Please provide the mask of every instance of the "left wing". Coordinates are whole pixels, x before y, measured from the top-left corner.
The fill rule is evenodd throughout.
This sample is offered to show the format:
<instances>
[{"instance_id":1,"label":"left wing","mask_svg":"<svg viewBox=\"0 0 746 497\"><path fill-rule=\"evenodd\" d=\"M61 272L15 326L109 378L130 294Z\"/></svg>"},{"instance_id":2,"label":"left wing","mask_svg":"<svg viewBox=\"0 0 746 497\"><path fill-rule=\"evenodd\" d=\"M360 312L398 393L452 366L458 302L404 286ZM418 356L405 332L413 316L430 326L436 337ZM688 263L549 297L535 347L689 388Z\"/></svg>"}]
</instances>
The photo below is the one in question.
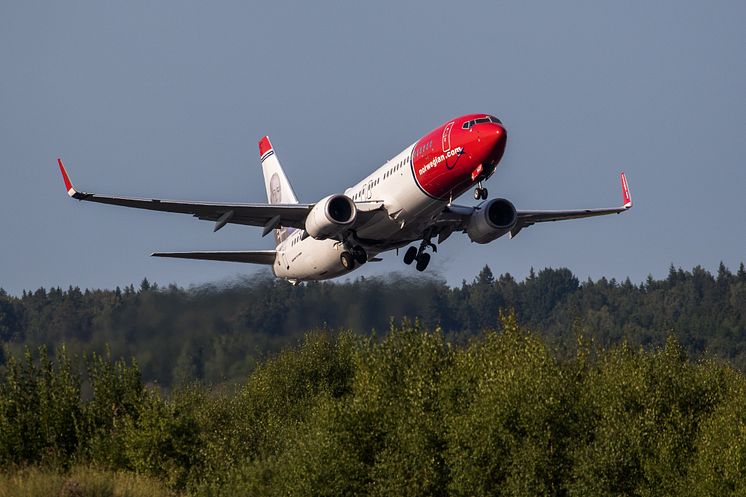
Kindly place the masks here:
<instances>
[{"instance_id":1,"label":"left wing","mask_svg":"<svg viewBox=\"0 0 746 497\"><path fill-rule=\"evenodd\" d=\"M517 235L520 230L536 223L574 219L593 217L624 212L632 207L632 201L626 178L625 173L621 171L620 176L622 190L623 206L612 208L603 208L572 210L552 210L540 211L536 210L526 211L517 211L518 221L510 233L511 237Z\"/></svg>"},{"instance_id":2,"label":"left wing","mask_svg":"<svg viewBox=\"0 0 746 497\"><path fill-rule=\"evenodd\" d=\"M142 209L189 214L202 220L216 221L215 231L229 223L265 227L266 233L279 226L299 228L304 228L306 217L315 204L281 204L200 202L134 198L102 195L77 191L73 186L61 159L57 160L69 195L74 199Z\"/></svg>"}]
</instances>

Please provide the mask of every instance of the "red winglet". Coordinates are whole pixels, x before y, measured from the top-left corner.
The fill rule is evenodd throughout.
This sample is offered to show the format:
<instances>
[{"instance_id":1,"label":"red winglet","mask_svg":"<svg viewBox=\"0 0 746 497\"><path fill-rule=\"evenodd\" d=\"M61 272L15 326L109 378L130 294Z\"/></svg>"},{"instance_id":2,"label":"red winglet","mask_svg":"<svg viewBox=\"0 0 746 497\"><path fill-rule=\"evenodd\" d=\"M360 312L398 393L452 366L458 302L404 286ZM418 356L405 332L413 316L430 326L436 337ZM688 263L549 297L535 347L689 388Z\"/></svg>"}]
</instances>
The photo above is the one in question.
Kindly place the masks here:
<instances>
[{"instance_id":1,"label":"red winglet","mask_svg":"<svg viewBox=\"0 0 746 497\"><path fill-rule=\"evenodd\" d=\"M633 204L632 202L630 193L626 177L624 172L621 172L621 180L623 200L623 206L626 208L631 208Z\"/></svg>"},{"instance_id":2,"label":"red winglet","mask_svg":"<svg viewBox=\"0 0 746 497\"><path fill-rule=\"evenodd\" d=\"M269 140L268 136L264 136L259 142L259 145L260 157L264 157L265 154L271 150L272 150L272 146Z\"/></svg>"},{"instance_id":3,"label":"red winglet","mask_svg":"<svg viewBox=\"0 0 746 497\"><path fill-rule=\"evenodd\" d=\"M66 170L61 159L62 158L58 158L58 164L68 193L71 197L75 194L75 190L70 180Z\"/></svg>"}]
</instances>

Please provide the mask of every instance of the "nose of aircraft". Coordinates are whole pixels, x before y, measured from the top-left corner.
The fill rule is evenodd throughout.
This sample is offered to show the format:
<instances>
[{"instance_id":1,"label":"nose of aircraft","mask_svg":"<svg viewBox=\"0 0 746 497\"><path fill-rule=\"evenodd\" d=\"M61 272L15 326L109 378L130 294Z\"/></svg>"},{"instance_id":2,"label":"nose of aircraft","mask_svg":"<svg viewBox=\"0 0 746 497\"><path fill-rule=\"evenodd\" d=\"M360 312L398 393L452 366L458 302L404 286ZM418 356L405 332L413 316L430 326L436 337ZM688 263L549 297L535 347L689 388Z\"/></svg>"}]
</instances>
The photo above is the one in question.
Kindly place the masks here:
<instances>
[{"instance_id":1,"label":"nose of aircraft","mask_svg":"<svg viewBox=\"0 0 746 497\"><path fill-rule=\"evenodd\" d=\"M504 153L507 140L507 132L505 128L502 124L492 123L489 130L485 134L485 139L490 140L491 142L491 150L488 161L496 165L500 160Z\"/></svg>"}]
</instances>

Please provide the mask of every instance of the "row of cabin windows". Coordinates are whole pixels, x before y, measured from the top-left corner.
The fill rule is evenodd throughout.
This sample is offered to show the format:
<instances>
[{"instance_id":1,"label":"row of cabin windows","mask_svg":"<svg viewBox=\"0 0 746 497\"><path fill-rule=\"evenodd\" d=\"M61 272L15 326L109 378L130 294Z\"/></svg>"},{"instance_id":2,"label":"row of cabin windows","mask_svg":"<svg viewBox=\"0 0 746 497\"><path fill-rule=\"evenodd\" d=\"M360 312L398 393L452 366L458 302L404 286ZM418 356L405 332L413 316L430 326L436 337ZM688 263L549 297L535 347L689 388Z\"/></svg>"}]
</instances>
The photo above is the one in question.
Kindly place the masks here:
<instances>
[{"instance_id":1,"label":"row of cabin windows","mask_svg":"<svg viewBox=\"0 0 746 497\"><path fill-rule=\"evenodd\" d=\"M401 169L405 164L409 162L409 158L405 158L405 159L401 161L384 173L383 177L381 178L380 177L373 181L373 184L370 186L375 186L379 184L381 180L390 177L395 172ZM357 200L362 199L365 193L365 188L363 187L356 193L352 197L353 201ZM432 142L429 142L430 147Z\"/></svg>"},{"instance_id":2,"label":"row of cabin windows","mask_svg":"<svg viewBox=\"0 0 746 497\"><path fill-rule=\"evenodd\" d=\"M290 245L293 246L297 244L301 239L302 232L298 234L293 236L293 237L291 240Z\"/></svg>"},{"instance_id":3,"label":"row of cabin windows","mask_svg":"<svg viewBox=\"0 0 746 497\"><path fill-rule=\"evenodd\" d=\"M384 179L388 178L389 177L395 172L403 167L403 165L407 163L409 159L407 158L406 158L402 161L401 161L394 166L389 169L384 175Z\"/></svg>"},{"instance_id":4,"label":"row of cabin windows","mask_svg":"<svg viewBox=\"0 0 746 497\"><path fill-rule=\"evenodd\" d=\"M429 141L429 142L416 149L415 148L414 156L418 156L424 153L432 148L432 140Z\"/></svg>"},{"instance_id":5,"label":"row of cabin windows","mask_svg":"<svg viewBox=\"0 0 746 497\"><path fill-rule=\"evenodd\" d=\"M365 190L363 187L360 191L353 195L352 199L355 200L362 198L365 192ZM377 186L380 182L381 178L378 178L374 180L373 179L372 184L368 183L370 187Z\"/></svg>"}]
</instances>

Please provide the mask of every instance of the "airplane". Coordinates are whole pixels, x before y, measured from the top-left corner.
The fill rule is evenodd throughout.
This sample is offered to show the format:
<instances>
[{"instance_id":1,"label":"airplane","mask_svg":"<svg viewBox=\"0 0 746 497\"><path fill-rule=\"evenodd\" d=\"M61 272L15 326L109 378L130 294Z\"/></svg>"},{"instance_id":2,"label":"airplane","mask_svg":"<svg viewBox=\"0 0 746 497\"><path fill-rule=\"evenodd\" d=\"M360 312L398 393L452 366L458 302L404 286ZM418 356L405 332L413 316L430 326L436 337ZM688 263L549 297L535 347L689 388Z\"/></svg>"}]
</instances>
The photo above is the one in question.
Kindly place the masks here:
<instances>
[{"instance_id":1,"label":"airplane","mask_svg":"<svg viewBox=\"0 0 746 497\"><path fill-rule=\"evenodd\" d=\"M174 252L155 252L151 256L261 264L271 266L275 276L297 284L302 281L329 279L343 275L368 262L381 261L380 254L409 246L404 253L403 260L408 266L414 262L417 271L425 271L438 246L455 232L464 232L473 243L486 244L507 234L511 239L525 228L538 223L623 213L633 206L624 171L620 174L623 200L621 207L571 210L518 210L510 200L501 197L487 200L488 190L482 184L493 175L505 151L507 140L507 130L498 118L488 114L467 114L449 121L431 131L396 155L358 183L340 193L331 194L314 203L300 203L285 174L268 136L259 140L259 150L268 203L227 203L180 201L110 196L78 191L73 186L61 159L58 163L68 193L73 199L151 210L190 214L199 219L215 222L213 232L230 223L262 227L262 237L274 231L276 248L271 250ZM483 201L475 206L458 205L452 202L473 187L475 200Z\"/></svg>"}]
</instances>

